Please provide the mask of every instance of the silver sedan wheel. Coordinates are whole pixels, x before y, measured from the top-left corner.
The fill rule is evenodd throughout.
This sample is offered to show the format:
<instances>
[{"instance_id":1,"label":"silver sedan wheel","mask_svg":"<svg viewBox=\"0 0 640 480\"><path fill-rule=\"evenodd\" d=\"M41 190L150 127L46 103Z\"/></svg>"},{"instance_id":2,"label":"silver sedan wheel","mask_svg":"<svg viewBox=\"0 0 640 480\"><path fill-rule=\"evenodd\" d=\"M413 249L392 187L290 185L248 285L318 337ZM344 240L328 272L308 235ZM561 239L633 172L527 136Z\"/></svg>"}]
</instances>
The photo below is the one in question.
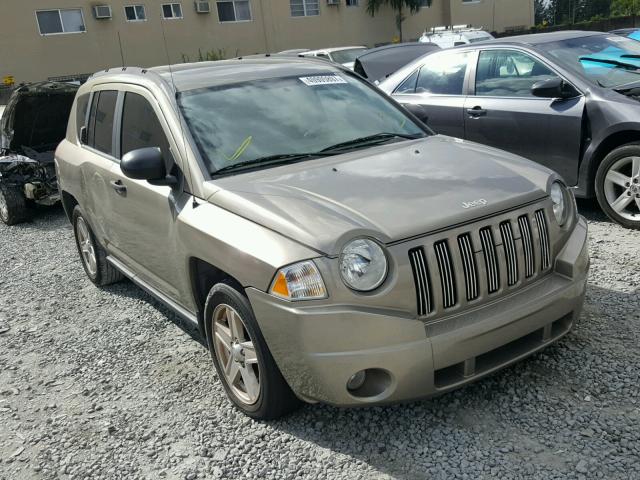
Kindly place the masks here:
<instances>
[{"instance_id":1,"label":"silver sedan wheel","mask_svg":"<svg viewBox=\"0 0 640 480\"><path fill-rule=\"evenodd\" d=\"M95 250L91 238L88 227L85 221L82 217L78 217L76 224L76 231L81 254L83 261L87 269L92 276L96 275L97 271L97 260Z\"/></svg>"},{"instance_id":2,"label":"silver sedan wheel","mask_svg":"<svg viewBox=\"0 0 640 480\"><path fill-rule=\"evenodd\" d=\"M213 342L216 356L225 376L228 385L238 399L247 405L251 405L257 402L260 394L260 369L256 352L253 342L241 317L234 308L226 304L220 304L214 309L212 321Z\"/></svg>"},{"instance_id":3,"label":"silver sedan wheel","mask_svg":"<svg viewBox=\"0 0 640 480\"><path fill-rule=\"evenodd\" d=\"M640 221L640 157L634 156L623 158L617 161L611 166L606 175L604 181L604 191L607 202L612 209L619 215L627 220L636 221Z\"/></svg>"}]
</instances>

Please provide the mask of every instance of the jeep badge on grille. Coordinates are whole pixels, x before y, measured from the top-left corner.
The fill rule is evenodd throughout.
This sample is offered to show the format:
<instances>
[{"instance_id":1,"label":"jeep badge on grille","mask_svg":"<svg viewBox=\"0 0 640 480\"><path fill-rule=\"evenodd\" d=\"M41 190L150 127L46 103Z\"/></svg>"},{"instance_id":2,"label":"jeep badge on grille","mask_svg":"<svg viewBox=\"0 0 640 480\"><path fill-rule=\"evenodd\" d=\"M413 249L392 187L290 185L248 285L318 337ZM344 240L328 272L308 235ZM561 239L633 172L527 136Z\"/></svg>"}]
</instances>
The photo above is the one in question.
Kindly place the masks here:
<instances>
[{"instance_id":1,"label":"jeep badge on grille","mask_svg":"<svg viewBox=\"0 0 640 480\"><path fill-rule=\"evenodd\" d=\"M468 202L464 202L462 203L462 207L466 209L479 206L484 206L488 203L486 199L483 198Z\"/></svg>"}]
</instances>

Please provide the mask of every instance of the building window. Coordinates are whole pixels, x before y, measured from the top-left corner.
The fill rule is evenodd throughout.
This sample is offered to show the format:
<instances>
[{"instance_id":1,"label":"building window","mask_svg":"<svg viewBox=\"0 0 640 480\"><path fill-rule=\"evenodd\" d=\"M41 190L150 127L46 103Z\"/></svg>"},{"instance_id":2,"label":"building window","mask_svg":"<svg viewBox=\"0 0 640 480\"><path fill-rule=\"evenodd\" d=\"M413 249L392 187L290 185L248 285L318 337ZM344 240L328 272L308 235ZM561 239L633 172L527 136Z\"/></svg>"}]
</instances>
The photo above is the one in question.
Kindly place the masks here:
<instances>
[{"instance_id":1,"label":"building window","mask_svg":"<svg viewBox=\"0 0 640 480\"><path fill-rule=\"evenodd\" d=\"M232 22L249 21L252 19L250 5L248 0L235 0L231 1L218 1L217 6L219 21L222 22Z\"/></svg>"},{"instance_id":2,"label":"building window","mask_svg":"<svg viewBox=\"0 0 640 480\"><path fill-rule=\"evenodd\" d=\"M346 0L346 6L349 7L355 7L359 6L359 0Z\"/></svg>"},{"instance_id":3,"label":"building window","mask_svg":"<svg viewBox=\"0 0 640 480\"><path fill-rule=\"evenodd\" d=\"M179 19L183 18L182 11L180 3L171 3L169 4L163 4L162 7L163 19Z\"/></svg>"},{"instance_id":4,"label":"building window","mask_svg":"<svg viewBox=\"0 0 640 480\"><path fill-rule=\"evenodd\" d=\"M86 32L82 10L80 9L57 9L53 10L48 10L36 11L37 20L39 29L41 35L47 35L69 33L77 33Z\"/></svg>"},{"instance_id":5,"label":"building window","mask_svg":"<svg viewBox=\"0 0 640 480\"><path fill-rule=\"evenodd\" d=\"M131 5L129 6L125 6L125 15L127 21L146 21L146 14L144 5Z\"/></svg>"},{"instance_id":6,"label":"building window","mask_svg":"<svg viewBox=\"0 0 640 480\"><path fill-rule=\"evenodd\" d=\"M290 0L290 4L291 16L295 17L308 16L314 16L319 15L319 4L318 0Z\"/></svg>"},{"instance_id":7,"label":"building window","mask_svg":"<svg viewBox=\"0 0 640 480\"><path fill-rule=\"evenodd\" d=\"M432 4L432 0L421 0L420 3L420 8L430 8Z\"/></svg>"}]
</instances>

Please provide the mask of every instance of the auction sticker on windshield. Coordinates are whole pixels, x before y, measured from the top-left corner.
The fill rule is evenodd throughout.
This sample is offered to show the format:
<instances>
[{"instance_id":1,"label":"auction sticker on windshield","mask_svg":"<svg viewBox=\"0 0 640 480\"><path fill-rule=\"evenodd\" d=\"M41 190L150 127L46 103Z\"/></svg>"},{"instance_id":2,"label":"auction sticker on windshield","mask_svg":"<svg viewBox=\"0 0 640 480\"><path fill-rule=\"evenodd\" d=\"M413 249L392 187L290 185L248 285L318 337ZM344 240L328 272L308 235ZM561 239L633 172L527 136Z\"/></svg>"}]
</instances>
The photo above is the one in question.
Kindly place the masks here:
<instances>
[{"instance_id":1,"label":"auction sticker on windshield","mask_svg":"<svg viewBox=\"0 0 640 480\"><path fill-rule=\"evenodd\" d=\"M306 77L299 77L300 80L308 86L326 85L335 84L344 84L348 83L338 75L332 74L330 75L318 75Z\"/></svg>"}]
</instances>

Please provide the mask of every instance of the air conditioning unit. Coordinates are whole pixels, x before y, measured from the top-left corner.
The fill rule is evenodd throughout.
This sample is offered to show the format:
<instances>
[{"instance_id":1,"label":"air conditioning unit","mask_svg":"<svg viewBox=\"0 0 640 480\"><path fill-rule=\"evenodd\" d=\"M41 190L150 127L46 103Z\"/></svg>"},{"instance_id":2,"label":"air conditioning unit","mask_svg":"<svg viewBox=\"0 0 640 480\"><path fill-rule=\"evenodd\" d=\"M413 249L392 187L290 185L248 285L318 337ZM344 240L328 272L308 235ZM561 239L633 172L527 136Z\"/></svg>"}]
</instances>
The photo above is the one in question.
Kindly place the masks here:
<instances>
[{"instance_id":1,"label":"air conditioning unit","mask_svg":"<svg viewBox=\"0 0 640 480\"><path fill-rule=\"evenodd\" d=\"M112 13L111 6L109 5L98 5L93 7L93 10L95 19L108 19L112 18Z\"/></svg>"},{"instance_id":2,"label":"air conditioning unit","mask_svg":"<svg viewBox=\"0 0 640 480\"><path fill-rule=\"evenodd\" d=\"M204 1L196 0L195 3L195 8L197 13L206 14L206 13L210 13L210 5L208 1Z\"/></svg>"},{"instance_id":3,"label":"air conditioning unit","mask_svg":"<svg viewBox=\"0 0 640 480\"><path fill-rule=\"evenodd\" d=\"M327 5L340 5L340 0L327 0Z\"/></svg>"}]
</instances>

